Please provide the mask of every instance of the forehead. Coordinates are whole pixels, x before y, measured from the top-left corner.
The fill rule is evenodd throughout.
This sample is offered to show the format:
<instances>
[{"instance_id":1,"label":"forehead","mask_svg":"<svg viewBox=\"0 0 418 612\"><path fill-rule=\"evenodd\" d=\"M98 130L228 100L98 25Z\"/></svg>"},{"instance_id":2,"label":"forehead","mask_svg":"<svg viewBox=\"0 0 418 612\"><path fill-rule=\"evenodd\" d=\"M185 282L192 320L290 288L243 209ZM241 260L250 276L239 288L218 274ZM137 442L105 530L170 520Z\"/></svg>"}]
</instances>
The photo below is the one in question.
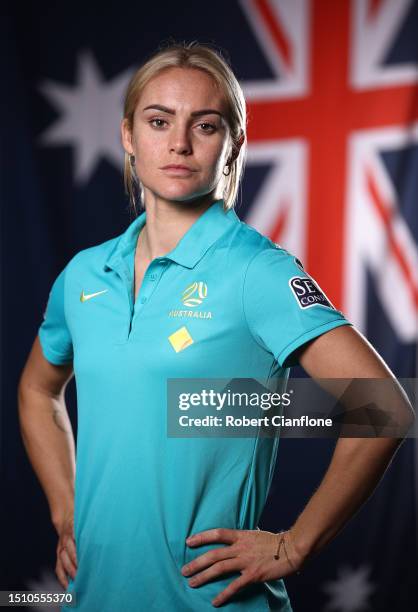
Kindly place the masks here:
<instances>
[{"instance_id":1,"label":"forehead","mask_svg":"<svg viewBox=\"0 0 418 612\"><path fill-rule=\"evenodd\" d=\"M138 103L142 108L150 104L162 104L174 108L184 108L191 111L206 108L211 108L225 111L227 107L227 102L221 87L216 82L213 77L203 70L187 68L175 68L166 69L150 79L143 90Z\"/></svg>"}]
</instances>

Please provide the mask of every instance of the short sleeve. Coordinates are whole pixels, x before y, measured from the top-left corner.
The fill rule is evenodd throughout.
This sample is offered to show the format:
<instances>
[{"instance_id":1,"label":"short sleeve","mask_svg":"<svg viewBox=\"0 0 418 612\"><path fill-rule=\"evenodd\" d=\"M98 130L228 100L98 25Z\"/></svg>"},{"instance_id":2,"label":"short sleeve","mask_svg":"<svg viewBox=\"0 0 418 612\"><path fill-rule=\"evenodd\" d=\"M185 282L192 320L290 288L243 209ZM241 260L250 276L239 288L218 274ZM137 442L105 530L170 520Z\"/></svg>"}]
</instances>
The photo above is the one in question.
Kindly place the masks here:
<instances>
[{"instance_id":1,"label":"short sleeve","mask_svg":"<svg viewBox=\"0 0 418 612\"><path fill-rule=\"evenodd\" d=\"M38 333L43 353L46 359L55 365L59 365L71 362L73 358L73 351L72 340L65 316L65 282L67 265L56 278L50 291L45 311L43 315L44 319L39 328Z\"/></svg>"},{"instance_id":2,"label":"short sleeve","mask_svg":"<svg viewBox=\"0 0 418 612\"><path fill-rule=\"evenodd\" d=\"M306 273L299 259L284 249L278 246L260 252L252 258L247 268L243 288L243 310L249 328L256 342L272 353L281 367L298 365L298 359L294 352L306 342L338 326L345 325L352 325L345 317L343 313L335 308L314 279Z\"/></svg>"}]
</instances>

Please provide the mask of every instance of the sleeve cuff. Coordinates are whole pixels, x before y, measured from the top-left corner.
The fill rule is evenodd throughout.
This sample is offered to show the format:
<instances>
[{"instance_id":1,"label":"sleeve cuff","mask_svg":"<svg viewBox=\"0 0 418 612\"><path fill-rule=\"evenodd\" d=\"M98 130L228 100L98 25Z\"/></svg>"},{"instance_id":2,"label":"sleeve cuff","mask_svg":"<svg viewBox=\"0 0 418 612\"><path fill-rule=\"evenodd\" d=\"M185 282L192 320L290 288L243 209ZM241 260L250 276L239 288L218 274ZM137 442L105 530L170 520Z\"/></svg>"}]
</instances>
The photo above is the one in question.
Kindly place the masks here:
<instances>
[{"instance_id":1,"label":"sleeve cuff","mask_svg":"<svg viewBox=\"0 0 418 612\"><path fill-rule=\"evenodd\" d=\"M325 323L306 332L289 344L281 351L277 357L277 361L281 367L291 367L299 364L299 363L296 357L291 355L294 351L310 340L336 327L344 325L354 325L345 319L340 319Z\"/></svg>"},{"instance_id":2,"label":"sleeve cuff","mask_svg":"<svg viewBox=\"0 0 418 612\"><path fill-rule=\"evenodd\" d=\"M40 330L38 334L39 338L41 347L43 355L48 361L54 365L59 365L68 364L73 361L73 355L63 354L56 351L48 346Z\"/></svg>"}]
</instances>

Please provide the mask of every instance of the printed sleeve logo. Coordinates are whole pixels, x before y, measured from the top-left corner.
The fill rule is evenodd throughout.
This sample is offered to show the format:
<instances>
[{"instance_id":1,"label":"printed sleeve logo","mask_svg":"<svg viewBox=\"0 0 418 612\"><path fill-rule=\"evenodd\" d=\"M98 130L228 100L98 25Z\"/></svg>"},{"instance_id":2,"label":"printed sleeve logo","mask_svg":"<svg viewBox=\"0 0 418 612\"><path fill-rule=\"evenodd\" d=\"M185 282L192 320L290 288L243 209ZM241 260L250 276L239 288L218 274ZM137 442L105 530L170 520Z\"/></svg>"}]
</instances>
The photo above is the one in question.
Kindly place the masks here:
<instances>
[{"instance_id":1,"label":"printed sleeve logo","mask_svg":"<svg viewBox=\"0 0 418 612\"><path fill-rule=\"evenodd\" d=\"M290 278L289 285L301 309L304 309L318 305L326 306L335 310L335 308L325 294L313 280L309 277L301 277L298 276Z\"/></svg>"}]
</instances>

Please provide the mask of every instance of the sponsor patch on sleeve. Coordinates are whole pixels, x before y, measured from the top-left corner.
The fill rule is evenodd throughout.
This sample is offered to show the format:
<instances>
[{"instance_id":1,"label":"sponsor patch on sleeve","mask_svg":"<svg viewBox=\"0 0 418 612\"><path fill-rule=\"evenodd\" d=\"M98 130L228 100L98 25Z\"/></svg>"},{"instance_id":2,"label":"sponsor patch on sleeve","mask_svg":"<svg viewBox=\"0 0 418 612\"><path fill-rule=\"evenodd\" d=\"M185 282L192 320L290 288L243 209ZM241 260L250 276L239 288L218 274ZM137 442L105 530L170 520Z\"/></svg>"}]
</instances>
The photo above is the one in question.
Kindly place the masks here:
<instances>
[{"instance_id":1,"label":"sponsor patch on sleeve","mask_svg":"<svg viewBox=\"0 0 418 612\"><path fill-rule=\"evenodd\" d=\"M319 305L326 306L335 310L335 308L325 294L315 282L309 277L294 276L289 281L289 285L295 298L297 301L300 308L304 309Z\"/></svg>"}]
</instances>

